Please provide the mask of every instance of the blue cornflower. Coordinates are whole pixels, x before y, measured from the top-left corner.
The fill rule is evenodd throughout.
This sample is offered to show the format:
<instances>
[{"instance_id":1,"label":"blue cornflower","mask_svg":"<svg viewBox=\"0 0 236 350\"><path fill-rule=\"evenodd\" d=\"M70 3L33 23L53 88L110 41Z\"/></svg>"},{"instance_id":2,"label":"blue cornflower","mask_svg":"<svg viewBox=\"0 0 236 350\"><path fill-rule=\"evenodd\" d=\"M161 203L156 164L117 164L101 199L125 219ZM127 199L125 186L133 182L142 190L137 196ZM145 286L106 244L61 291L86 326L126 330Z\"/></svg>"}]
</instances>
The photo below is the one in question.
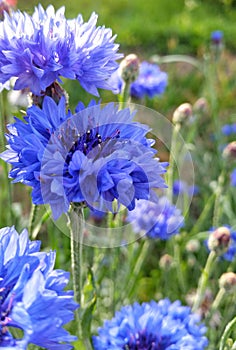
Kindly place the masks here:
<instances>
[{"instance_id":1,"label":"blue cornflower","mask_svg":"<svg viewBox=\"0 0 236 350\"><path fill-rule=\"evenodd\" d=\"M141 63L138 78L131 84L130 91L130 95L135 98L140 99L146 96L152 98L157 95L161 95L165 91L167 84L167 73L161 71L158 65L149 63L145 61Z\"/></svg>"},{"instance_id":2,"label":"blue cornflower","mask_svg":"<svg viewBox=\"0 0 236 350\"><path fill-rule=\"evenodd\" d=\"M115 317L111 320L106 320L101 328L98 329L98 336L93 337L94 350L121 350L125 349L134 350L142 350L146 349L155 350L180 350L184 349L193 350L202 350L206 348L208 341L204 335L206 331L206 327L200 323L200 315L192 314L189 307L181 305L180 301L176 301L172 304L168 299L164 299L157 302L153 301L141 304L135 303L132 305L124 306L120 311L116 312Z\"/></svg>"},{"instance_id":3,"label":"blue cornflower","mask_svg":"<svg viewBox=\"0 0 236 350\"><path fill-rule=\"evenodd\" d=\"M223 134L227 136L231 136L229 135L236 133L236 123L232 124L227 124L223 125L222 129L221 129Z\"/></svg>"},{"instance_id":4,"label":"blue cornflower","mask_svg":"<svg viewBox=\"0 0 236 350\"><path fill-rule=\"evenodd\" d=\"M115 36L112 36L112 30L104 27L96 27L97 19L97 15L93 13L88 22L84 22L81 15L72 20L67 20L64 14L65 8L63 7L55 12L54 8L51 4L45 11L40 4L35 10L32 16L18 11L12 13L11 16L6 15L4 21L0 23L0 82L4 83L12 77L16 77L17 79L14 86L15 90L27 88L36 95L43 94L47 88L57 80L60 82L60 77L64 77L70 79L77 79L85 90L94 95L98 95L98 88L107 89L111 89L107 81L119 65L115 61L123 56L117 53L118 45L114 43Z\"/></svg>"},{"instance_id":5,"label":"blue cornflower","mask_svg":"<svg viewBox=\"0 0 236 350\"><path fill-rule=\"evenodd\" d=\"M134 114L128 109L120 110L112 102L104 107L91 103L89 108L85 109L81 103L77 108L78 113L74 115L65 112L65 99L61 99L58 105L49 97L45 97L42 108L35 106L29 108L24 122L17 118L15 123L8 126L10 133L7 137L9 145L7 150L0 157L14 166L9 175L17 182L21 182L33 188L32 196L34 204L43 204L47 203L51 205L54 218L58 218L63 212L67 212L71 202L84 203L94 209L102 211L107 210L113 211L113 204L114 200L131 210L135 207L135 199L149 199L152 195L152 188L167 187L161 175L165 172L166 163L159 163L158 159L153 157L156 152L152 147L154 140L147 139L145 135L149 131L149 127L133 121Z\"/></svg>"},{"instance_id":6,"label":"blue cornflower","mask_svg":"<svg viewBox=\"0 0 236 350\"><path fill-rule=\"evenodd\" d=\"M165 240L169 239L173 235L178 233L180 229L184 224L184 219L182 215L180 210L170 203L166 196L164 196L159 198L155 203L150 201L144 200L139 200L136 204L135 209L128 213L127 221L131 222L135 233L144 232L150 238L159 238Z\"/></svg>"},{"instance_id":7,"label":"blue cornflower","mask_svg":"<svg viewBox=\"0 0 236 350\"><path fill-rule=\"evenodd\" d=\"M72 348L70 342L75 341L76 337L70 335L63 327L67 323L74 319L74 310L79 306L73 301L73 291L64 291L69 279L69 273L62 270L54 270L55 252L40 252L40 241L30 241L26 229L19 235L13 226L0 229L0 306L0 348L26 350L28 345L32 343L40 347L48 349L60 349L64 350ZM14 337L11 333L12 328L20 329L23 333L19 339Z\"/></svg>"},{"instance_id":8,"label":"blue cornflower","mask_svg":"<svg viewBox=\"0 0 236 350\"><path fill-rule=\"evenodd\" d=\"M130 85L130 95L135 98L140 99L146 96L152 98L157 95L161 95L165 91L167 84L167 73L161 71L158 65L149 63L145 61L140 64L140 65L138 78ZM110 85L114 88L112 90L114 94L121 93L124 83L122 79L119 74L119 69L111 77L109 81Z\"/></svg>"},{"instance_id":9,"label":"blue cornflower","mask_svg":"<svg viewBox=\"0 0 236 350\"><path fill-rule=\"evenodd\" d=\"M220 30L216 30L212 32L211 35L211 39L214 44L220 44L223 38L223 32Z\"/></svg>"},{"instance_id":10,"label":"blue cornflower","mask_svg":"<svg viewBox=\"0 0 236 350\"><path fill-rule=\"evenodd\" d=\"M232 172L230 178L231 176L231 185L235 187L236 187L236 167Z\"/></svg>"}]
</instances>

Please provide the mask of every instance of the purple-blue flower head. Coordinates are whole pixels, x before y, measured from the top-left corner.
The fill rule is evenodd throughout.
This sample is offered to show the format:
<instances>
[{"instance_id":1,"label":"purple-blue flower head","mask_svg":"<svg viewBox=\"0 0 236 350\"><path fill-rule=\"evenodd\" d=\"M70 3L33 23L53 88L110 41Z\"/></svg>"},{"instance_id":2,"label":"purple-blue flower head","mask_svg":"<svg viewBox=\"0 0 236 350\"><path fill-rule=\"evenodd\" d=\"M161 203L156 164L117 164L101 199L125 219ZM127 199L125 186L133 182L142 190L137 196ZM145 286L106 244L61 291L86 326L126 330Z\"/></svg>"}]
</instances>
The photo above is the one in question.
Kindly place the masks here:
<instances>
[{"instance_id":1,"label":"purple-blue flower head","mask_svg":"<svg viewBox=\"0 0 236 350\"><path fill-rule=\"evenodd\" d=\"M150 238L154 239L159 238L163 240L167 240L173 235L178 233L180 229L184 224L184 219L182 215L180 210L170 203L166 196L164 196L157 199L155 203L150 201L144 200L139 200L136 204L135 209L128 213L127 221L131 222L135 233L143 232Z\"/></svg>"},{"instance_id":2,"label":"purple-blue flower head","mask_svg":"<svg viewBox=\"0 0 236 350\"><path fill-rule=\"evenodd\" d=\"M211 35L211 39L214 44L218 45L222 42L223 36L223 32L220 30L216 30L212 32Z\"/></svg>"},{"instance_id":3,"label":"purple-blue flower head","mask_svg":"<svg viewBox=\"0 0 236 350\"><path fill-rule=\"evenodd\" d=\"M115 38L112 34L111 29L96 26L97 20L97 15L93 12L88 22L84 22L81 15L72 20L67 20L64 14L65 8L63 7L56 12L51 4L45 11L40 4L35 10L32 16L19 11L13 12L11 16L6 15L4 21L0 23L0 82L4 83L12 77L17 78L14 88L17 90L27 88L36 95L40 95L52 84L56 81L61 81L60 77L78 80L83 88L91 94L98 95L98 88L107 89L111 89L107 81L119 65L115 61L123 56L117 53L118 45L114 43Z\"/></svg>"},{"instance_id":4,"label":"purple-blue flower head","mask_svg":"<svg viewBox=\"0 0 236 350\"><path fill-rule=\"evenodd\" d=\"M236 134L236 123L232 123L234 124L227 124L223 125L221 131L222 129L222 133L226 136L229 136L233 134Z\"/></svg>"},{"instance_id":5,"label":"purple-blue flower head","mask_svg":"<svg viewBox=\"0 0 236 350\"><path fill-rule=\"evenodd\" d=\"M74 311L78 306L73 299L73 291L63 291L69 281L69 273L62 270L54 270L55 252L40 252L40 241L30 241L26 229L19 235L13 226L0 229L0 248L1 252L0 271L0 311L1 315L0 326L0 347L3 349L10 349L27 350L30 343L46 349L61 349L66 350L72 349L71 342L76 340L76 337L70 335L63 327L67 323L74 319ZM11 332L14 328L19 329L23 332L22 337L16 338Z\"/></svg>"},{"instance_id":6,"label":"purple-blue flower head","mask_svg":"<svg viewBox=\"0 0 236 350\"><path fill-rule=\"evenodd\" d=\"M94 350L122 350L126 349L135 350L142 350L146 349L155 350L180 350L184 349L193 350L204 350L208 344L208 340L204 335L206 331L206 327L201 323L199 315L192 314L189 307L181 305L180 301L176 301L172 303L167 299L163 299L158 302L152 301L148 303L137 303L122 307L120 311L117 311L113 319L105 321L103 327L98 329L98 335L93 337Z\"/></svg>"},{"instance_id":7,"label":"purple-blue flower head","mask_svg":"<svg viewBox=\"0 0 236 350\"><path fill-rule=\"evenodd\" d=\"M130 91L130 95L135 98L140 99L144 97L144 96L148 96L149 98L153 98L154 96L163 94L166 88L167 84L167 73L161 71L158 65L150 63L145 61L141 63L138 78L131 84Z\"/></svg>"},{"instance_id":8,"label":"purple-blue flower head","mask_svg":"<svg viewBox=\"0 0 236 350\"><path fill-rule=\"evenodd\" d=\"M146 137L149 127L133 121L134 114L128 109L120 110L112 102L104 107L91 103L89 108L84 109L83 105L79 104L77 108L78 113L72 116L70 112L66 114L64 97L58 105L49 97L45 97L42 108L35 106L29 108L24 122L17 119L15 123L8 126L10 134L7 135L9 149L1 154L1 158L13 165L9 175L17 182L21 182L33 188L32 196L34 204L50 204L54 218L58 218L63 212L67 212L71 202L79 203L84 202L93 209L104 211L113 211L114 200L131 210L135 207L135 199L150 199L153 195L152 189L166 187L165 183L161 175L166 171L167 163L160 163L158 158L154 158L156 151L151 147L154 142Z\"/></svg>"},{"instance_id":9,"label":"purple-blue flower head","mask_svg":"<svg viewBox=\"0 0 236 350\"><path fill-rule=\"evenodd\" d=\"M153 98L154 96L163 94L166 88L168 79L167 73L161 71L158 65L149 63L145 61L140 64L139 75L137 79L130 85L130 95L135 98L140 99L144 97L144 96L148 96L149 98ZM110 85L114 88L112 90L114 94L121 93L124 83L119 74L119 69L111 77L109 81Z\"/></svg>"},{"instance_id":10,"label":"purple-blue flower head","mask_svg":"<svg viewBox=\"0 0 236 350\"><path fill-rule=\"evenodd\" d=\"M231 179L231 185L234 187L236 187L236 167L232 172L230 177Z\"/></svg>"}]
</instances>

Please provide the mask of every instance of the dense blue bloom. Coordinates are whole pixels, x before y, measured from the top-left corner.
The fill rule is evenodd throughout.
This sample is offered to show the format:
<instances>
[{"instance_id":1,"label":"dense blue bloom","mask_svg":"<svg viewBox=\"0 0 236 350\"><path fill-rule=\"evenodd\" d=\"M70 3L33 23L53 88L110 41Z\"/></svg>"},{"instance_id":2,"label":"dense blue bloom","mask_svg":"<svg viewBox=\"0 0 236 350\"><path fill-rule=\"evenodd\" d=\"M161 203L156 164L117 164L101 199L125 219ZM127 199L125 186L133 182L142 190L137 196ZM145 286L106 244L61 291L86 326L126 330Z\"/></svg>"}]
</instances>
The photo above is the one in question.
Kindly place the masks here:
<instances>
[{"instance_id":1,"label":"dense blue bloom","mask_svg":"<svg viewBox=\"0 0 236 350\"><path fill-rule=\"evenodd\" d=\"M232 124L227 124L223 125L222 129L221 129L223 134L227 136L229 136L233 134L236 134L236 123Z\"/></svg>"},{"instance_id":2,"label":"dense blue bloom","mask_svg":"<svg viewBox=\"0 0 236 350\"><path fill-rule=\"evenodd\" d=\"M232 261L235 259L236 255L236 230L235 230L231 227L228 225L222 225L223 227L227 227L230 231L230 242L227 250L223 255L222 253L221 258L227 261ZM210 231L210 233L214 231L215 229L216 228L211 228ZM208 248L208 243L206 240L206 244Z\"/></svg>"},{"instance_id":3,"label":"dense blue bloom","mask_svg":"<svg viewBox=\"0 0 236 350\"><path fill-rule=\"evenodd\" d=\"M169 239L172 235L177 234L184 223L184 219L179 209L176 208L176 206L172 205L167 198L163 196L159 198L155 203L150 201L144 200L139 200L136 204L135 209L129 212L128 215L127 220L132 223L133 229L135 233L144 232L148 237L153 238L159 238L165 240Z\"/></svg>"},{"instance_id":4,"label":"dense blue bloom","mask_svg":"<svg viewBox=\"0 0 236 350\"><path fill-rule=\"evenodd\" d=\"M141 305L137 303L123 307L120 311L116 312L115 317L111 320L106 320L101 328L98 329L98 336L93 337L94 350L122 350L126 349L133 350L143 350L147 349L154 350L202 350L206 348L208 341L204 335L206 331L205 325L199 323L200 318L197 314L191 314L190 307L182 306L179 301L171 303L167 298L158 302L152 301L149 303L142 303Z\"/></svg>"},{"instance_id":5,"label":"dense blue bloom","mask_svg":"<svg viewBox=\"0 0 236 350\"><path fill-rule=\"evenodd\" d=\"M167 84L167 74L161 71L158 65L149 63L145 61L141 63L138 78L131 84L130 91L130 95L135 98L140 99L146 96L152 98L157 95L161 95L165 91Z\"/></svg>"},{"instance_id":6,"label":"dense blue bloom","mask_svg":"<svg viewBox=\"0 0 236 350\"><path fill-rule=\"evenodd\" d=\"M216 30L211 33L211 38L212 42L216 44L220 44L223 38L223 32L220 30Z\"/></svg>"},{"instance_id":7,"label":"dense blue bloom","mask_svg":"<svg viewBox=\"0 0 236 350\"><path fill-rule=\"evenodd\" d=\"M129 109L120 110L112 102L104 107L91 103L89 108L84 109L83 105L79 104L77 108L78 113L72 117L70 112L66 114L64 97L58 105L49 97L45 97L42 108L35 106L29 108L24 122L17 118L15 123L8 126L10 133L7 137L9 145L7 150L0 157L13 165L10 175L16 182L21 182L33 188L32 197L35 204L50 203L54 218L58 218L63 212L67 212L70 202L85 203L93 209L113 211L112 205L115 200L130 210L134 209L135 199L148 199L152 197L152 188L166 187L162 175L165 171L166 163L159 163L158 159L153 157L156 151L152 148L153 140L147 139L145 135L149 130L147 126L134 122Z\"/></svg>"},{"instance_id":8,"label":"dense blue bloom","mask_svg":"<svg viewBox=\"0 0 236 350\"><path fill-rule=\"evenodd\" d=\"M0 230L0 311L1 315L0 326L0 348L24 350L28 348L27 345L31 343L50 350L57 349L67 350L73 347L69 344L77 338L72 336L62 327L74 318L74 310L78 307L73 298L73 291L63 291L69 280L69 273L62 270L54 270L55 252L40 252L40 241L30 241L26 229L19 235L13 227L7 227ZM15 327L23 331L23 336L19 339L15 339L11 333L11 329Z\"/></svg>"},{"instance_id":9,"label":"dense blue bloom","mask_svg":"<svg viewBox=\"0 0 236 350\"><path fill-rule=\"evenodd\" d=\"M11 16L6 15L4 21L0 23L0 83L4 83L12 77L17 77L14 89L20 89L29 88L35 95L39 95L45 91L51 84L63 77L70 79L77 79L85 90L94 95L98 95L97 88L107 89L111 89L107 81L118 66L116 60L123 56L117 53L118 45L114 43L115 36L112 36L112 30L104 27L96 27L97 15L93 13L88 22L84 22L81 15L72 20L67 20L64 15L65 8L63 7L56 12L51 4L45 11L40 4L35 10L32 16L18 11L12 13Z\"/></svg>"},{"instance_id":10,"label":"dense blue bloom","mask_svg":"<svg viewBox=\"0 0 236 350\"><path fill-rule=\"evenodd\" d=\"M196 195L199 191L199 190L198 186L194 185L187 185L189 184L182 180L175 180L173 184L173 194L176 196L181 195L185 195L185 194L189 196Z\"/></svg>"},{"instance_id":11,"label":"dense blue bloom","mask_svg":"<svg viewBox=\"0 0 236 350\"><path fill-rule=\"evenodd\" d=\"M149 63L145 61L140 64L139 76L130 86L130 95L135 98L140 99L147 95L151 99L156 95L161 95L165 91L167 84L167 73L161 71L158 65ZM119 70L114 73L109 81L110 85L112 85L113 89L113 93L118 94L116 93L121 93L124 83L119 74Z\"/></svg>"},{"instance_id":12,"label":"dense blue bloom","mask_svg":"<svg viewBox=\"0 0 236 350\"><path fill-rule=\"evenodd\" d=\"M236 187L236 168L232 171L231 176L231 185L235 187Z\"/></svg>"}]
</instances>

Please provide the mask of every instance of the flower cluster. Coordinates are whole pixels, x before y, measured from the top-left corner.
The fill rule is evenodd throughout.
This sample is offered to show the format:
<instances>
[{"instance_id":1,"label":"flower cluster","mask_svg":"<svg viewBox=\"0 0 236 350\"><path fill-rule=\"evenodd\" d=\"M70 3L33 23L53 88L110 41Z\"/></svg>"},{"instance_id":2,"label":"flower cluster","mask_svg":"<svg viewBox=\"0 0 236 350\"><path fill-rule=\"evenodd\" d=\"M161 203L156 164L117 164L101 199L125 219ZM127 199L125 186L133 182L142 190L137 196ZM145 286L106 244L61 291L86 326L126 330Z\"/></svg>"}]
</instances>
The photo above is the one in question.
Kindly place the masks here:
<instances>
[{"instance_id":1,"label":"flower cluster","mask_svg":"<svg viewBox=\"0 0 236 350\"><path fill-rule=\"evenodd\" d=\"M54 218L58 218L63 212L67 212L71 202L84 202L92 208L99 210L112 210L112 203L116 200L131 210L135 207L135 199L151 199L153 188L167 187L161 175L165 172L166 163L160 163L158 159L153 157L156 151L152 147L154 141L144 137L149 130L147 126L134 122L129 109L119 110L117 106L111 103L102 108L98 105L91 103L89 108L84 109L83 103L77 106L77 114L72 116L70 112L65 113L65 99L61 99L58 105L49 97L45 97L42 109L36 106L29 107L24 122L17 118L15 123L8 126L10 133L7 137L9 145L7 150L0 156L13 166L10 175L16 182L21 182L33 188L32 196L34 204L41 204L50 203Z\"/></svg>"},{"instance_id":2,"label":"flower cluster","mask_svg":"<svg viewBox=\"0 0 236 350\"><path fill-rule=\"evenodd\" d=\"M118 66L116 60L123 56L117 53L118 45L114 43L115 36L112 36L112 31L104 27L96 27L97 15L93 13L88 22L84 22L81 15L72 20L66 20L64 13L64 6L56 12L51 4L45 11L40 4L35 10L32 16L18 11L13 12L11 16L6 15L4 21L0 23L0 83L4 83L13 77L17 78L14 88L18 90L27 88L36 95L43 94L48 87L61 77L78 80L83 88L91 94L98 95L98 88L107 89L111 89L107 81Z\"/></svg>"},{"instance_id":3,"label":"flower cluster","mask_svg":"<svg viewBox=\"0 0 236 350\"><path fill-rule=\"evenodd\" d=\"M172 235L177 234L184 223L184 219L179 209L175 206L170 203L166 196L164 196L159 198L155 203L150 201L144 200L139 200L136 204L135 209L129 212L128 215L127 220L132 223L133 229L135 233L143 232L150 238L159 238L165 240L169 239Z\"/></svg>"},{"instance_id":4,"label":"flower cluster","mask_svg":"<svg viewBox=\"0 0 236 350\"><path fill-rule=\"evenodd\" d=\"M236 123L232 124L227 124L223 125L222 129L221 129L223 134L227 136L229 136L233 134L236 134Z\"/></svg>"},{"instance_id":5,"label":"flower cluster","mask_svg":"<svg viewBox=\"0 0 236 350\"><path fill-rule=\"evenodd\" d=\"M184 349L193 350L202 350L206 348L208 342L205 336L206 329L204 325L199 323L199 316L195 314L191 314L190 308L182 305L178 300L173 303L166 299L157 302L153 301L141 304L136 303L123 307L120 311L116 312L115 316L111 321L106 320L102 328L98 328L98 336L93 337L94 350L120 350L124 349L137 350L148 349L156 350L160 349L165 350L180 350Z\"/></svg>"},{"instance_id":6,"label":"flower cluster","mask_svg":"<svg viewBox=\"0 0 236 350\"><path fill-rule=\"evenodd\" d=\"M74 310L79 306L73 301L73 291L64 291L69 279L69 273L62 270L54 270L55 252L40 252L40 241L30 241L26 229L19 235L13 227L7 227L0 230L0 248L1 252L0 273L0 312L1 316L0 325L0 348L26 350L28 345L32 343L40 347L48 349L59 349L68 350L73 347L69 344L77 338L71 335L62 327L67 323L74 319ZM9 330L13 328L20 329L23 333L22 337L15 339Z\"/></svg>"}]
</instances>

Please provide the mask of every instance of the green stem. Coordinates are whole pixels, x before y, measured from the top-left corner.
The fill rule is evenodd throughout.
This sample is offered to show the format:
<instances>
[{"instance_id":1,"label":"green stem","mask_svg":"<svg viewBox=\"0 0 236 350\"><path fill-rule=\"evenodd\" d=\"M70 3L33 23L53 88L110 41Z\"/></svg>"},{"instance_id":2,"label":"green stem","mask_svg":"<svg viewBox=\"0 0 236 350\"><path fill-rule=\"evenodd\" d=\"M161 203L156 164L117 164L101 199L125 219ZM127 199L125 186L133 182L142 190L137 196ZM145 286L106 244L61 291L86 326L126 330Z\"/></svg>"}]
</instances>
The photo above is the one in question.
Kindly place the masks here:
<instances>
[{"instance_id":1,"label":"green stem","mask_svg":"<svg viewBox=\"0 0 236 350\"><path fill-rule=\"evenodd\" d=\"M172 241L174 245L173 249L174 253L174 259L176 268L177 278L179 282L182 293L185 293L186 291L185 285L185 281L181 264L180 246L178 241L179 237L175 236Z\"/></svg>"},{"instance_id":2,"label":"green stem","mask_svg":"<svg viewBox=\"0 0 236 350\"><path fill-rule=\"evenodd\" d=\"M225 169L223 169L218 179L218 181L215 196L216 194L215 201L213 217L213 227L217 227L219 224L222 207L221 204L221 196L223 192L225 177Z\"/></svg>"},{"instance_id":3,"label":"green stem","mask_svg":"<svg viewBox=\"0 0 236 350\"><path fill-rule=\"evenodd\" d=\"M196 312L200 306L202 302L207 285L209 277L213 264L215 260L216 254L214 251L211 251L209 255L205 266L200 277L197 291L194 304L192 310L194 312Z\"/></svg>"},{"instance_id":4,"label":"green stem","mask_svg":"<svg viewBox=\"0 0 236 350\"><path fill-rule=\"evenodd\" d=\"M209 213L211 210L213 206L216 194L214 192L211 197L209 197L201 213L201 214L195 224L192 230L190 231L189 236L190 238L199 232L201 232L202 226L205 222L205 220L209 217Z\"/></svg>"},{"instance_id":5,"label":"green stem","mask_svg":"<svg viewBox=\"0 0 236 350\"><path fill-rule=\"evenodd\" d=\"M233 320L232 320L227 324L223 334L221 338L219 350L224 350L225 348L226 343L228 338L229 338L229 336L232 331L236 326L236 317L234 317Z\"/></svg>"},{"instance_id":6,"label":"green stem","mask_svg":"<svg viewBox=\"0 0 236 350\"><path fill-rule=\"evenodd\" d=\"M130 83L128 82L124 82L124 84L121 94L119 96L119 101L121 105L121 109L125 108L127 103L129 102L130 96Z\"/></svg>"},{"instance_id":7,"label":"green stem","mask_svg":"<svg viewBox=\"0 0 236 350\"><path fill-rule=\"evenodd\" d=\"M177 153L176 146L177 148L177 140L178 134L181 126L179 123L175 125L173 130L171 147L170 151L168 173L168 182L167 180L168 187L167 192L167 196L171 203L172 203L173 197L173 187L174 173L175 157L175 156Z\"/></svg>"},{"instance_id":8,"label":"green stem","mask_svg":"<svg viewBox=\"0 0 236 350\"><path fill-rule=\"evenodd\" d=\"M84 219L83 208L79 206L72 205L70 209L68 215L68 226L70 230L71 252L71 264L73 284L74 296L77 303L81 305L83 283L82 276L82 266L83 262L82 258L83 246L83 240L84 226L83 228ZM78 327L78 334L81 340L82 338L81 323L79 319L79 312L75 312L75 317Z\"/></svg>"},{"instance_id":9,"label":"green stem","mask_svg":"<svg viewBox=\"0 0 236 350\"><path fill-rule=\"evenodd\" d=\"M211 309L211 313L212 313L216 310L217 310L225 294L225 290L224 288L220 288L212 304Z\"/></svg>"},{"instance_id":10,"label":"green stem","mask_svg":"<svg viewBox=\"0 0 236 350\"><path fill-rule=\"evenodd\" d=\"M151 57L151 61L158 64L169 63L176 63L181 62L189 64L195 67L201 71L201 72L203 71L203 67L201 62L198 60L194 58L187 55L170 55L162 56L154 55Z\"/></svg>"},{"instance_id":11,"label":"green stem","mask_svg":"<svg viewBox=\"0 0 236 350\"><path fill-rule=\"evenodd\" d=\"M9 170L8 168L8 164L4 161L2 162L3 174L3 183L5 188L3 189L5 193L4 210L6 214L7 218L7 225L12 225L13 220L12 203L12 189L11 184L8 177ZM0 148L1 150L5 149L5 136L4 138L5 132L5 122L6 124L5 117L5 111L4 106L3 95L4 94L0 93L0 121L1 119L0 126Z\"/></svg>"},{"instance_id":12,"label":"green stem","mask_svg":"<svg viewBox=\"0 0 236 350\"><path fill-rule=\"evenodd\" d=\"M145 240L143 244L138 257L136 263L132 272L132 274L127 287L125 290L125 293L126 297L130 298L132 294L134 288L138 277L144 262L147 256L149 250L150 244L150 240L148 239L146 240Z\"/></svg>"},{"instance_id":13,"label":"green stem","mask_svg":"<svg viewBox=\"0 0 236 350\"><path fill-rule=\"evenodd\" d=\"M28 231L31 236L32 236L32 235L34 228L37 214L39 207L39 206L32 203L31 210L30 214L29 221Z\"/></svg>"}]
</instances>

